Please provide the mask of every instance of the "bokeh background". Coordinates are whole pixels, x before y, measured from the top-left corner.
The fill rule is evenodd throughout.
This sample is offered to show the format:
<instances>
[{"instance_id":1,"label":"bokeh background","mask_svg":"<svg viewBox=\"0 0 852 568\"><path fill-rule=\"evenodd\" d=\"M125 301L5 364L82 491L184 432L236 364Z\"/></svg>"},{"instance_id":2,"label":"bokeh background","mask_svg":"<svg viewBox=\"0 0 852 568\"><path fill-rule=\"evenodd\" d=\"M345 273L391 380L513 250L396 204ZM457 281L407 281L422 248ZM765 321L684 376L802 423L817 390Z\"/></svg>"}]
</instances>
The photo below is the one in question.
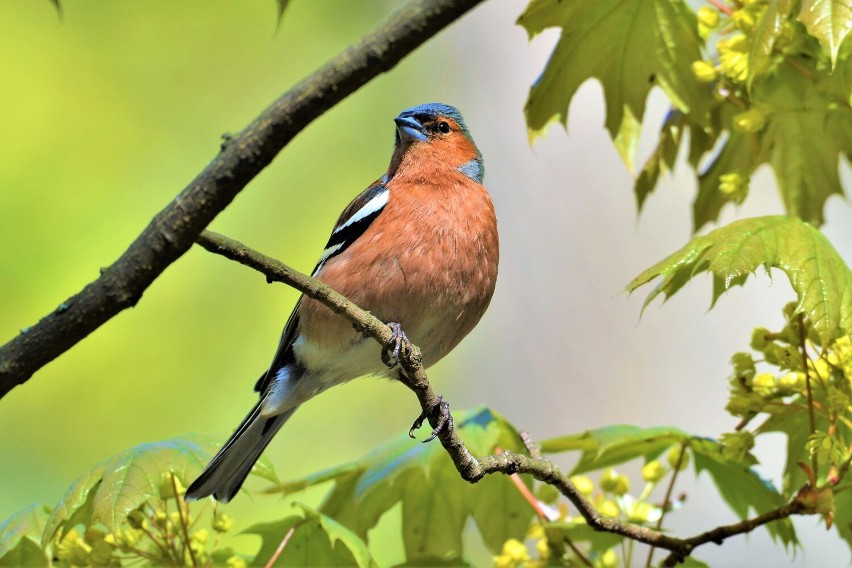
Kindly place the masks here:
<instances>
[{"instance_id":1,"label":"bokeh background","mask_svg":"<svg viewBox=\"0 0 852 568\"><path fill-rule=\"evenodd\" d=\"M526 5L521 0L489 0L311 125L214 221L212 228L309 272L341 208L386 169L392 145L394 115L413 104L440 100L460 107L486 160L486 179L499 215L502 244L501 275L492 306L477 330L429 375L456 409L487 404L539 439L612 424L674 425L699 435L717 436L736 424L724 411L730 354L747 347L753 326L781 327L781 307L794 296L783 275L761 276L724 296L710 312L710 278L699 278L664 306L652 305L640 320L641 293L629 298L621 290L634 275L685 243L690 236L690 205L696 186L684 164L668 176L637 218L629 176L605 133L600 85L589 81L574 98L567 133L558 126L530 147L522 111L529 86L541 70L558 34L553 30L531 42L514 22ZM372 28L397 1L293 0L277 33L274 1L128 0L113 2L64 1L64 22L47 1L3 0L0 13L0 341L7 341L92 280L217 152L221 134L240 130L278 95ZM192 432L229 434L253 402L252 382L268 363L297 293L195 247L161 276L139 302L0 400L0 520L35 501L54 505L73 481L95 463L128 447ZM415 399L400 385L363 379L328 392L301 409L267 451L281 478L290 478L356 458L408 426L419 410ZM714 565L848 565L849 549L811 517L794 521L806 548L792 557L771 542L765 530L700 550L697 556ZM682 536L735 520L706 479L681 478L688 505L669 519ZM760 170L745 206L723 210L723 222L746 216L783 212L770 171ZM852 215L847 201L834 196L828 203L825 232L847 262L852 264ZM279 498L242 496L227 509L241 527L292 513ZM782 437L756 448L762 474L780 484ZM391 520L376 528L376 557L384 564L402 560ZM648 154L667 105L663 95L653 92L639 160ZM846 188L852 185L848 163L841 167ZM322 491L297 497L315 505ZM258 542L246 535L242 546L250 551ZM489 562L480 546L478 562Z\"/></svg>"}]
</instances>

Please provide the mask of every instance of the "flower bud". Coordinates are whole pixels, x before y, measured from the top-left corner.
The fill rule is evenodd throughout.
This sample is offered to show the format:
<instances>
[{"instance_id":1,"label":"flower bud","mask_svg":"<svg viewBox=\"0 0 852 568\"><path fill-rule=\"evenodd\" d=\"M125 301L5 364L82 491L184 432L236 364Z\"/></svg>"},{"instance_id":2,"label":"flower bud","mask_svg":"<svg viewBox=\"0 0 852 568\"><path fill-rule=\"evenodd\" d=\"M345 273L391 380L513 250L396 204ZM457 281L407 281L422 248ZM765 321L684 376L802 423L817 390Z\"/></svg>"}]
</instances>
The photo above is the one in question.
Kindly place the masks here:
<instances>
[{"instance_id":1,"label":"flower bud","mask_svg":"<svg viewBox=\"0 0 852 568\"><path fill-rule=\"evenodd\" d=\"M682 470L686 468L690 462L690 455L688 451L687 453L682 445L673 445L668 451L666 457L668 463L671 468L674 469ZM680 463L678 468L678 462Z\"/></svg>"},{"instance_id":2,"label":"flower bud","mask_svg":"<svg viewBox=\"0 0 852 568\"><path fill-rule=\"evenodd\" d=\"M213 529L217 532L222 533L229 532L233 528L234 522L227 514L217 511L214 515L212 525Z\"/></svg>"},{"instance_id":3,"label":"flower bud","mask_svg":"<svg viewBox=\"0 0 852 568\"><path fill-rule=\"evenodd\" d=\"M776 377L771 373L766 372L755 375L752 381L752 386L756 392L762 395L769 395L775 390L776 384Z\"/></svg>"},{"instance_id":4,"label":"flower bud","mask_svg":"<svg viewBox=\"0 0 852 568\"><path fill-rule=\"evenodd\" d=\"M758 327L753 330L750 345L754 350L758 351L762 351L767 344L767 337L772 333L764 327Z\"/></svg>"},{"instance_id":5,"label":"flower bud","mask_svg":"<svg viewBox=\"0 0 852 568\"><path fill-rule=\"evenodd\" d=\"M619 507L616 502L610 499L605 499L599 504L597 508L601 515L612 518L617 517L620 513Z\"/></svg>"},{"instance_id":6,"label":"flower bud","mask_svg":"<svg viewBox=\"0 0 852 568\"><path fill-rule=\"evenodd\" d=\"M746 111L737 114L732 118L733 125L738 131L746 133L753 133L758 132L765 127L768 117L768 113L763 107L755 106Z\"/></svg>"},{"instance_id":7,"label":"flower bud","mask_svg":"<svg viewBox=\"0 0 852 568\"><path fill-rule=\"evenodd\" d=\"M646 482L655 483L665 477L667 470L659 460L653 460L643 465L641 472L643 478Z\"/></svg>"},{"instance_id":8,"label":"flower bud","mask_svg":"<svg viewBox=\"0 0 852 568\"><path fill-rule=\"evenodd\" d=\"M576 476L571 476L570 480L581 494L585 496L591 495L594 490L594 485L591 479L584 475L574 475Z\"/></svg>"},{"instance_id":9,"label":"flower bud","mask_svg":"<svg viewBox=\"0 0 852 568\"><path fill-rule=\"evenodd\" d=\"M600 486L603 491L610 492L619 495L623 495L629 491L629 480L625 475L619 474L611 468L606 468L602 474L600 480Z\"/></svg>"},{"instance_id":10,"label":"flower bud","mask_svg":"<svg viewBox=\"0 0 852 568\"><path fill-rule=\"evenodd\" d=\"M706 61L694 61L692 64L692 72L698 82L705 83L710 83L716 80L718 74L713 64Z\"/></svg>"},{"instance_id":11,"label":"flower bud","mask_svg":"<svg viewBox=\"0 0 852 568\"><path fill-rule=\"evenodd\" d=\"M248 568L248 564L245 559L237 555L235 555L228 558L226 562L226 568Z\"/></svg>"},{"instance_id":12,"label":"flower bud","mask_svg":"<svg viewBox=\"0 0 852 568\"><path fill-rule=\"evenodd\" d=\"M714 28L719 25L720 19L719 14L717 10L707 5L700 7L697 11L697 17L699 24L709 28Z\"/></svg>"}]
</instances>

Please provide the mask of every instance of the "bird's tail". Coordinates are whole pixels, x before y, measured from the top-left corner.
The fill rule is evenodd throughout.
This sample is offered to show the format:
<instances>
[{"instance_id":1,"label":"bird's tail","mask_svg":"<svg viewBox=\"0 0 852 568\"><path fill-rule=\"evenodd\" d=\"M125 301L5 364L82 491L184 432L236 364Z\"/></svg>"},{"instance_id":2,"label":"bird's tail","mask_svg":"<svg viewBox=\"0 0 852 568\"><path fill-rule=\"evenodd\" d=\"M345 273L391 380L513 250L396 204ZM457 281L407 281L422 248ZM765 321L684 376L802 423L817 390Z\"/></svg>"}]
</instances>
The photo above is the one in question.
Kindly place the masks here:
<instances>
[{"instance_id":1,"label":"bird's tail","mask_svg":"<svg viewBox=\"0 0 852 568\"><path fill-rule=\"evenodd\" d=\"M298 407L293 408L281 414L266 418L261 413L262 398L255 406L201 474L187 489L185 499L190 500L197 500L211 495L219 501L225 503L231 500L239 490L258 458L276 433Z\"/></svg>"}]
</instances>

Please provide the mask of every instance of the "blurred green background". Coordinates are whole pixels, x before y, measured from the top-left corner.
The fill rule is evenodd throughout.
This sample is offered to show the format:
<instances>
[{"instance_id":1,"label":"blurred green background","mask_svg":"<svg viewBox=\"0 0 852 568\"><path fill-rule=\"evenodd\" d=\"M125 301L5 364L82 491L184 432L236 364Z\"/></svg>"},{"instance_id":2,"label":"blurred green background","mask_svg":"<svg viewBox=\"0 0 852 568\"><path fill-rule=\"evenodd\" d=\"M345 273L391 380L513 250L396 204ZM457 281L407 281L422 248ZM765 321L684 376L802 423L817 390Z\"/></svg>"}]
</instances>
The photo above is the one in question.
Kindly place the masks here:
<instances>
[{"instance_id":1,"label":"blurred green background","mask_svg":"<svg viewBox=\"0 0 852 568\"><path fill-rule=\"evenodd\" d=\"M99 268L112 262L158 211L216 154L222 133L240 130L277 96L372 28L396 2L293 2L276 34L276 6L274 0L201 2L141 1L103 2L63 1L65 16L61 24L50 2L0 2L0 157L0 342L16 335L97 276ZM196 431L227 434L251 406L253 382L271 360L280 331L298 295L282 285L267 285L260 275L195 247L155 282L135 309L124 312L0 401L0 520L35 500L53 505L72 481L96 462L132 445ZM429 55L421 52L396 72L381 77L313 124L211 226L307 272L312 268L341 209L386 169L393 140L393 117L402 109L441 93L418 82L418 66L437 56L450 68L453 60L436 43ZM301 412L272 457L282 477L292 477L356 457L416 417L417 402L399 387L376 384L328 398L327 403ZM241 524L251 521L245 511L268 505L290 515L277 498L238 499L233 514ZM363 415L380 395L384 409Z\"/></svg>"},{"instance_id":2,"label":"blurred green background","mask_svg":"<svg viewBox=\"0 0 852 568\"><path fill-rule=\"evenodd\" d=\"M785 279L761 277L744 289L730 292L709 312L710 283L697 281L663 307L651 306L638 324L640 300L619 293L632 276L687 242L694 182L685 167L665 179L637 221L630 179L604 130L600 85L590 81L576 94L569 117L570 137L556 128L530 149L522 112L528 88L542 68L557 36L548 31L531 44L514 21L527 4L522 0L489 0L311 125L210 226L300 269L310 271L342 207L386 169L392 145L394 115L413 104L439 100L460 107L486 160L486 183L493 195L501 229L501 274L493 303L478 329L429 375L456 409L487 403L538 439L618 423L677 426L699 435L718 436L736 423L724 411L730 354L747 346L753 326L781 327L781 306L793 297ZM240 130L282 92L371 29L399 1L292 0L277 34L275 1L63 0L64 22L48 1L2 0L0 9L0 342L5 342L93 280L217 152L221 134ZM254 381L267 365L297 295L282 285L267 285L260 275L195 247L169 268L131 310L125 311L0 401L0 520L33 502L56 503L71 483L95 463L135 444L196 432L228 435L252 404ZM366 379L334 389L301 408L266 453L284 479L352 460L406 428L420 409L402 386ZM678 486L690 496L687 508L670 518L678 534L691 534L734 519L704 478ZM788 555L761 532L697 554L712 564L788 564ZM799 565L846 565L849 550L809 518L795 521L808 550L794 559ZM227 507L239 530L260 519L273 520L292 513L278 497L242 495ZM752 194L742 208L725 208L721 220L782 212L771 175L765 168L752 180ZM852 263L852 218L847 202L829 199L825 232L847 261ZM650 152L656 128L668 106L656 90L647 110L640 160ZM376 557L383 564L400 561L402 550L384 545L396 536L391 518L377 529ZM758 450L762 474L778 483L783 440ZM316 505L320 494L298 495L299 499ZM841 173L848 188L852 177L846 163ZM242 537L250 551L255 537Z\"/></svg>"}]
</instances>

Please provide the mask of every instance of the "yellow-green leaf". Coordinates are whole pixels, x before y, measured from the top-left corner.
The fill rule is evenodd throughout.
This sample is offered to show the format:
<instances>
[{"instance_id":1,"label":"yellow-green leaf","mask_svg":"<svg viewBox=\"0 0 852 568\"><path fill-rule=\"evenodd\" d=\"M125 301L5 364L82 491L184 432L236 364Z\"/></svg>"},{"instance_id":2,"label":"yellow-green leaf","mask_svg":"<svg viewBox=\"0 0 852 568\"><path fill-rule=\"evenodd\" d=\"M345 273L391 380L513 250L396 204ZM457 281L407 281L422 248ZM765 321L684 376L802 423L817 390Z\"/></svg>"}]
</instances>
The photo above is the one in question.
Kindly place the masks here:
<instances>
[{"instance_id":1,"label":"yellow-green leaf","mask_svg":"<svg viewBox=\"0 0 852 568\"><path fill-rule=\"evenodd\" d=\"M99 463L72 485L48 518L41 544L46 547L60 528L73 526L78 523L89 525L101 523L111 532L116 532L131 512L150 499L160 499L162 483L171 482L167 475L172 472L184 485L188 485L208 461L218 447L217 443L184 438L175 438L169 440L136 446ZM267 460L263 457L252 471L253 475L275 480Z\"/></svg>"},{"instance_id":2,"label":"yellow-green leaf","mask_svg":"<svg viewBox=\"0 0 852 568\"><path fill-rule=\"evenodd\" d=\"M803 0L798 18L805 26L810 34L818 39L823 48L829 53L832 61L832 67L836 62L838 52L842 43L852 29L852 4L847 0Z\"/></svg>"},{"instance_id":3,"label":"yellow-green leaf","mask_svg":"<svg viewBox=\"0 0 852 568\"><path fill-rule=\"evenodd\" d=\"M644 307L661 294L666 298L670 297L696 274L707 271L714 275L713 303L725 289L741 284L762 265L765 269L778 268L786 274L798 298L796 313L803 313L808 316L824 345L841 336L852 332L852 272L822 233L810 225L798 219L784 216L769 216L740 220L703 236L696 237L680 250L638 275L626 288L631 292L658 277L663 278L645 299Z\"/></svg>"},{"instance_id":4,"label":"yellow-green leaf","mask_svg":"<svg viewBox=\"0 0 852 568\"><path fill-rule=\"evenodd\" d=\"M750 40L751 47L749 56L748 71L748 82L751 83L755 76L764 73L768 68L775 43L782 31L785 23L790 19L794 4L794 0L771 0L764 14L758 23Z\"/></svg>"},{"instance_id":5,"label":"yellow-green leaf","mask_svg":"<svg viewBox=\"0 0 852 568\"><path fill-rule=\"evenodd\" d=\"M539 445L544 453L553 453L569 451L581 451L581 457L572 470L572 474L583 473L626 462L639 457L653 459L665 450L673 445L684 443L690 439L690 435L676 428L662 427L642 428L630 425L616 425L546 440Z\"/></svg>"},{"instance_id":6,"label":"yellow-green leaf","mask_svg":"<svg viewBox=\"0 0 852 568\"><path fill-rule=\"evenodd\" d=\"M47 565L47 560L40 546L41 536L50 511L50 509L42 505L35 504L13 515L8 519L0 523L0 566L28 566Z\"/></svg>"},{"instance_id":7,"label":"yellow-green leaf","mask_svg":"<svg viewBox=\"0 0 852 568\"><path fill-rule=\"evenodd\" d=\"M544 71L531 89L525 108L528 127L533 133L540 133L555 117L565 125L571 99L581 84L589 78L597 78L603 86L607 109L606 126L615 141L625 123L626 109L636 119L634 129L643 118L647 95L654 85L661 87L679 110L691 114L693 123L706 124L706 106L709 100L705 86L695 82L691 64L701 58L701 40L698 35L695 16L682 0L534 0L518 21L532 37L547 27L562 27L562 35ZM632 153L629 137L620 146L621 155Z\"/></svg>"},{"instance_id":8,"label":"yellow-green leaf","mask_svg":"<svg viewBox=\"0 0 852 568\"><path fill-rule=\"evenodd\" d=\"M386 512L399 502L402 506L402 534L408 563L460 562L462 555L462 529L469 518L474 520L487 547L496 554L508 538L523 538L533 511L507 476L496 476L473 485L463 481L440 444L424 444L411 440L405 432L359 460L302 479L280 484L273 491L290 492L330 481L334 482L320 509L321 513L335 519L363 539ZM471 411L456 413L455 429L473 455L493 454L496 446L508 451L523 452L523 445L515 430L498 414L485 407ZM501 515L492 514L499 508Z\"/></svg>"},{"instance_id":9,"label":"yellow-green leaf","mask_svg":"<svg viewBox=\"0 0 852 568\"><path fill-rule=\"evenodd\" d=\"M798 71L789 66L784 66L772 77L767 79L766 84L754 98L754 103L766 105L771 111L762 141L766 158L773 168L787 212L815 224L823 223L823 204L830 195L843 193L838 171L840 154L852 155L852 149L849 145L852 128L852 109L842 100L833 99L824 86L809 80L804 80Z\"/></svg>"},{"instance_id":10,"label":"yellow-green leaf","mask_svg":"<svg viewBox=\"0 0 852 568\"><path fill-rule=\"evenodd\" d=\"M766 513L783 505L786 500L770 481L763 479L746 464L729 458L724 455L718 442L707 439L695 439L690 442L690 448L694 454L696 475L705 470L711 477L721 496L733 511L742 519L749 517L749 511L753 510L758 514ZM797 543L796 533L790 519L787 518L765 525L771 536L782 541L785 545Z\"/></svg>"},{"instance_id":11,"label":"yellow-green leaf","mask_svg":"<svg viewBox=\"0 0 852 568\"><path fill-rule=\"evenodd\" d=\"M274 566L356 566L360 568L373 568L377 566L364 540L345 527L328 517L303 504L295 504L303 510L303 515L293 515L279 521L255 524L241 533L259 535L263 541L261 547L251 565L263 566L268 564L272 557L277 555ZM286 538L286 547L279 551L281 543Z\"/></svg>"}]
</instances>

